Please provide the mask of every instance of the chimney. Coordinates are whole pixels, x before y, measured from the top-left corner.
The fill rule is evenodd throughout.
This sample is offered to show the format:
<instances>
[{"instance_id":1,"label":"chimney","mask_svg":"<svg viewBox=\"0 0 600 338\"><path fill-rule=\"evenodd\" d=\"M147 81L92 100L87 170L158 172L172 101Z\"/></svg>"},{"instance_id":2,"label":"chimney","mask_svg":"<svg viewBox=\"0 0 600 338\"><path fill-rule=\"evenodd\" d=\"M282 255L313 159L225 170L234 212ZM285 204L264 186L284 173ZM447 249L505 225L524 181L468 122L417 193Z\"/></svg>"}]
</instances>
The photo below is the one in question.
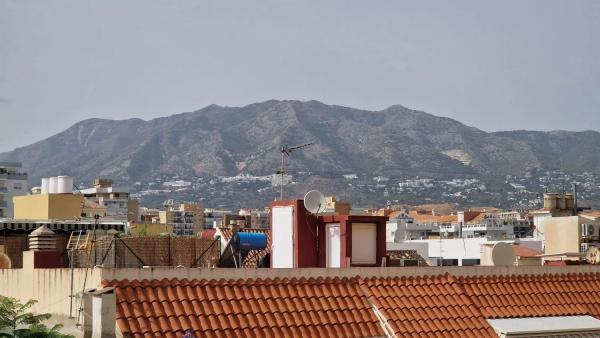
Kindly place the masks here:
<instances>
[{"instance_id":1,"label":"chimney","mask_svg":"<svg viewBox=\"0 0 600 338\"><path fill-rule=\"evenodd\" d=\"M94 338L106 338L116 337L116 328L115 324L116 312L116 299L115 292L113 287L87 291L83 296L84 310L84 321L83 325L85 338L93 337Z\"/></svg>"}]
</instances>

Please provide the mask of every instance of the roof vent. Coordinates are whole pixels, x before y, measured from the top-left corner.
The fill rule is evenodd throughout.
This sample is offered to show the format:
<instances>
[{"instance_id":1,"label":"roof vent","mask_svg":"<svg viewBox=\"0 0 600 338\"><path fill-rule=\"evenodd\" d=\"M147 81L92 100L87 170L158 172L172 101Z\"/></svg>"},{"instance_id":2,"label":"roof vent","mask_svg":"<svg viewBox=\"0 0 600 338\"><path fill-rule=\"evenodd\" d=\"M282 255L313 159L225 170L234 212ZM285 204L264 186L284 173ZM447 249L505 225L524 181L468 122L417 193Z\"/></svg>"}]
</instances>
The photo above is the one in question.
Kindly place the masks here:
<instances>
[{"instance_id":1,"label":"roof vent","mask_svg":"<svg viewBox=\"0 0 600 338\"><path fill-rule=\"evenodd\" d=\"M32 232L29 236L29 251L56 251L56 237L53 231L49 229L45 224L40 227Z\"/></svg>"}]
</instances>

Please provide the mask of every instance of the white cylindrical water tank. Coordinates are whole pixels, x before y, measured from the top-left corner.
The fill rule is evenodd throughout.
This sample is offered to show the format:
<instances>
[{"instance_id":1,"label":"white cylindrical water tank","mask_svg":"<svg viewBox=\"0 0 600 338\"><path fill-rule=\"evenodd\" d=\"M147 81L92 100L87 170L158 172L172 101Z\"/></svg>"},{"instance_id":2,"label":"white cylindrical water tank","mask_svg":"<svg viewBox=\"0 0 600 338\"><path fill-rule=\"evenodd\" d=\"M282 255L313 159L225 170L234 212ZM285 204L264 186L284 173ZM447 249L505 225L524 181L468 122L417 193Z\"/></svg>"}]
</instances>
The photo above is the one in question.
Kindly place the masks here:
<instances>
[{"instance_id":1,"label":"white cylindrical water tank","mask_svg":"<svg viewBox=\"0 0 600 338\"><path fill-rule=\"evenodd\" d=\"M58 177L50 177L49 180L49 194L55 194L57 193L58 185Z\"/></svg>"},{"instance_id":2,"label":"white cylindrical water tank","mask_svg":"<svg viewBox=\"0 0 600 338\"><path fill-rule=\"evenodd\" d=\"M41 194L48 194L49 192L49 178L42 178L41 181Z\"/></svg>"},{"instance_id":3,"label":"white cylindrical water tank","mask_svg":"<svg viewBox=\"0 0 600 338\"><path fill-rule=\"evenodd\" d=\"M62 194L71 194L72 192L73 182L73 178L68 176L58 176L57 179L57 193Z\"/></svg>"}]
</instances>

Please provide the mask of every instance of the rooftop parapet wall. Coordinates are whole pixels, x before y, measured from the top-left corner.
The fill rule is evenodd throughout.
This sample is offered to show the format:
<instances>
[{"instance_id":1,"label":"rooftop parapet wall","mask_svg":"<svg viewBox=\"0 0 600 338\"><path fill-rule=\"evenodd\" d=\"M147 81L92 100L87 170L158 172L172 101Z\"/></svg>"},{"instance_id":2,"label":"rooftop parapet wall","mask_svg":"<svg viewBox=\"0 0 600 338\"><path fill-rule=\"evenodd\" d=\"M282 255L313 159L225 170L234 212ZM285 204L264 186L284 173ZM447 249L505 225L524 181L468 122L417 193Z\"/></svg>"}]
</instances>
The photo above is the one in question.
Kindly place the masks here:
<instances>
[{"instance_id":1,"label":"rooftop parapet wall","mask_svg":"<svg viewBox=\"0 0 600 338\"><path fill-rule=\"evenodd\" d=\"M163 267L136 269L109 269L105 268L101 270L101 279L109 281L126 279L131 280L174 279L247 279L319 277L349 277L360 276L365 278L372 277L417 276L434 276L448 273L456 277L465 276L520 275L532 275L578 273L600 273L600 265L581 265L579 266L512 266L508 267L490 266L476 266L462 267L458 266L444 267L363 267L341 268L312 268L290 269L229 269L219 268L211 269Z\"/></svg>"},{"instance_id":2,"label":"rooftop parapet wall","mask_svg":"<svg viewBox=\"0 0 600 338\"><path fill-rule=\"evenodd\" d=\"M33 312L40 313L50 313L54 315L70 316L71 273L71 269L63 268L61 269L0 269L0 295L16 298L22 302L32 299L39 301L32 309ZM79 293L83 290L83 286L86 273L85 269L74 269L73 274L73 283L74 293ZM89 269L87 277L86 288L96 288L100 283L100 273L99 269ZM74 298L73 316L77 311L77 307L79 303L79 298Z\"/></svg>"}]
</instances>

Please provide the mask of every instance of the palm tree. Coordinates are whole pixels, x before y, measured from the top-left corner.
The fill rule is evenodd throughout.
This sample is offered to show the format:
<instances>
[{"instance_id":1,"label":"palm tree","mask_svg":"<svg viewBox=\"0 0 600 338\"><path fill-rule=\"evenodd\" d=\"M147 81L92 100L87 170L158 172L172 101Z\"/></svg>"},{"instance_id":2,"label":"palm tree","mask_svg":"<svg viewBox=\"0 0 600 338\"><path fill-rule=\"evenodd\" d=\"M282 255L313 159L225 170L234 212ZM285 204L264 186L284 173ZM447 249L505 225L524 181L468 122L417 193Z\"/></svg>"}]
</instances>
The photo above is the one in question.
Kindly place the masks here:
<instances>
[{"instance_id":1,"label":"palm tree","mask_svg":"<svg viewBox=\"0 0 600 338\"><path fill-rule=\"evenodd\" d=\"M40 324L36 324L29 327L30 328L20 334L18 338L74 338L74 336L61 334L59 331L64 325L58 324L50 328Z\"/></svg>"},{"instance_id":2,"label":"palm tree","mask_svg":"<svg viewBox=\"0 0 600 338\"><path fill-rule=\"evenodd\" d=\"M52 316L46 313L42 314L34 314L27 311L38 302L35 300L30 300L22 304L15 298L0 296L0 337L10 337L37 338L39 337L60 338L74 337L73 336L63 335L58 331L63 325L57 325L49 329L40 323L48 319Z\"/></svg>"}]
</instances>

